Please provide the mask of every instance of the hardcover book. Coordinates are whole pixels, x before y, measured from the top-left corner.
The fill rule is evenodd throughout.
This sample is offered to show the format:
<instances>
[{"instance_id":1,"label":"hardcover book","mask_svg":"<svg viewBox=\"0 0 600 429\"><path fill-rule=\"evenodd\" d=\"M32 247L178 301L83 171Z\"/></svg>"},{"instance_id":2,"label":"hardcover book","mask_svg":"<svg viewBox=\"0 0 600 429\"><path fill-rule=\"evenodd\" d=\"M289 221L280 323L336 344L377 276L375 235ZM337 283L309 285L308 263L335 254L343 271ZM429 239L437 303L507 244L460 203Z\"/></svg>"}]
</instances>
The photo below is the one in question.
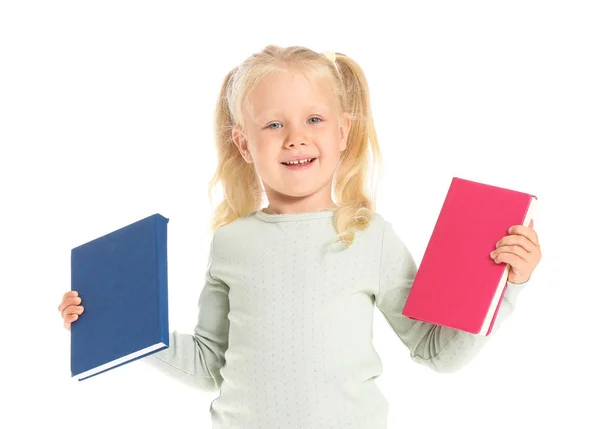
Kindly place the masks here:
<instances>
[{"instance_id":1,"label":"hardcover book","mask_svg":"<svg viewBox=\"0 0 600 429\"><path fill-rule=\"evenodd\" d=\"M85 310L71 326L71 374L80 381L112 369L168 347L169 343L168 313L167 230L168 219L157 213L85 243L71 250L71 289L78 292Z\"/></svg>"},{"instance_id":2,"label":"hardcover book","mask_svg":"<svg viewBox=\"0 0 600 429\"><path fill-rule=\"evenodd\" d=\"M496 247L496 243L504 236L509 234L508 229L514 225L530 225L538 198L531 194L453 177L403 310L404 315L413 319L461 330L480 335L490 335L496 315L508 283L509 264L497 264L489 255Z\"/></svg>"}]
</instances>

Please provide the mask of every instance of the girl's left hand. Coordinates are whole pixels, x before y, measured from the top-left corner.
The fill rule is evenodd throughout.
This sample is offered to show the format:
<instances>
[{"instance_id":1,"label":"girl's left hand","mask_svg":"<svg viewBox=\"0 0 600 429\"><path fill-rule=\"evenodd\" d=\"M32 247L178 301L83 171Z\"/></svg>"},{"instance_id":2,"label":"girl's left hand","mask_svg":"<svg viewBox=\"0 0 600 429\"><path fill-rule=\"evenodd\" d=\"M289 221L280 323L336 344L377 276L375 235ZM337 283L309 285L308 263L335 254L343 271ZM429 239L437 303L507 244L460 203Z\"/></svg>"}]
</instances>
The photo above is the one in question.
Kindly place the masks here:
<instances>
[{"instance_id":1,"label":"girl's left hand","mask_svg":"<svg viewBox=\"0 0 600 429\"><path fill-rule=\"evenodd\" d=\"M515 284L520 284L528 281L533 271L538 264L541 258L541 249L539 243L537 234L533 228L533 220L531 220L530 226L518 225L512 226L508 231L510 235L501 238L496 245L496 249L490 253L490 257L497 263L506 263L510 266L508 278L508 282Z\"/></svg>"}]
</instances>

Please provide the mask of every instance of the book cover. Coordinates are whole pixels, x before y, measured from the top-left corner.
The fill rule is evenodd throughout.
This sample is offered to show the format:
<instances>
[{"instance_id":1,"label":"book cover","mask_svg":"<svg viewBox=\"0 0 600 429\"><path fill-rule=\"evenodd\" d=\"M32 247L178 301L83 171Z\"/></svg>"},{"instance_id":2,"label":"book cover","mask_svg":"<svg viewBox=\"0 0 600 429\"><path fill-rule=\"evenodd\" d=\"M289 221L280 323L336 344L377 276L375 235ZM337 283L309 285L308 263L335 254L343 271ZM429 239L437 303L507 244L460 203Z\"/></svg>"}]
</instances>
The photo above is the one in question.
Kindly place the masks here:
<instances>
[{"instance_id":1,"label":"book cover","mask_svg":"<svg viewBox=\"0 0 600 429\"><path fill-rule=\"evenodd\" d=\"M533 216L538 197L531 194L454 177L451 183L412 286L402 314L413 319L444 326L480 335L490 335L499 305L506 289L509 267L506 263L496 264L489 255L500 238L507 235L510 227L517 224L528 225Z\"/></svg>"},{"instance_id":2,"label":"book cover","mask_svg":"<svg viewBox=\"0 0 600 429\"><path fill-rule=\"evenodd\" d=\"M71 327L71 374L80 381L99 374L161 350L169 346L167 260L167 224L169 219L157 213L81 245L71 250L71 289L78 292L85 310Z\"/></svg>"}]
</instances>

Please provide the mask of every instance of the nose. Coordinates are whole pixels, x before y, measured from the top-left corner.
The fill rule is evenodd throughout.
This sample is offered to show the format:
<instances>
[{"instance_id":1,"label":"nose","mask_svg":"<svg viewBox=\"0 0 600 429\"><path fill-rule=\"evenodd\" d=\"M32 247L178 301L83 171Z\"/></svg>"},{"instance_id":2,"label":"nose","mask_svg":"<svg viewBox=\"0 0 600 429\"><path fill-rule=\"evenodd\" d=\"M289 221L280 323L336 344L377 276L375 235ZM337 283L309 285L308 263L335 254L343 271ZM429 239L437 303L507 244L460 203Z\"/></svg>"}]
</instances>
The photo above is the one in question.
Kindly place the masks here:
<instances>
[{"instance_id":1,"label":"nose","mask_svg":"<svg viewBox=\"0 0 600 429\"><path fill-rule=\"evenodd\" d=\"M287 137L285 143L285 147L289 148L290 147L294 147L305 146L307 143L307 136L301 132L295 131L291 131Z\"/></svg>"}]
</instances>

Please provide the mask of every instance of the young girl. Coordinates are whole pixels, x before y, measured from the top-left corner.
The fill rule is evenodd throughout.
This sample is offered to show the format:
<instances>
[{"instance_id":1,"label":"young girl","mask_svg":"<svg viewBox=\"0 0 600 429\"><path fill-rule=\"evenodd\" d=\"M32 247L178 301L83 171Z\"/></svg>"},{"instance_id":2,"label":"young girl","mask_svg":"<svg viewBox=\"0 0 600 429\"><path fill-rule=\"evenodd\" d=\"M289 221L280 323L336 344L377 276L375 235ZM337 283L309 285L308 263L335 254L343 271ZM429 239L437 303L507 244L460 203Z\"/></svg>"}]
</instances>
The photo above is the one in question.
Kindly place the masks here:
<instances>
[{"instance_id":1,"label":"young girl","mask_svg":"<svg viewBox=\"0 0 600 429\"><path fill-rule=\"evenodd\" d=\"M343 54L320 54L305 48L268 46L232 70L225 78L216 109L217 169L210 187L220 182L225 196L216 209L206 282L200 294L198 320L193 334L171 332L169 348L143 359L162 369L205 390L221 390L210 407L214 429L286 428L319 429L386 429L389 404L373 381L382 373L381 360L372 346L373 305L377 306L416 361L440 372L455 371L472 359L489 338L409 319L401 314L417 270L411 254L388 221L375 211L366 189L366 172L370 167L369 150L377 162L380 153L371 112L367 82L359 65ZM510 263L509 285L496 318L494 333L513 309L517 296L542 257L534 228L515 225L509 236L501 237L496 250L490 256L498 263ZM76 292L68 292L59 307L67 330L84 310ZM269 202L268 207L260 209L263 187ZM337 204L330 197L334 185Z\"/></svg>"}]
</instances>

